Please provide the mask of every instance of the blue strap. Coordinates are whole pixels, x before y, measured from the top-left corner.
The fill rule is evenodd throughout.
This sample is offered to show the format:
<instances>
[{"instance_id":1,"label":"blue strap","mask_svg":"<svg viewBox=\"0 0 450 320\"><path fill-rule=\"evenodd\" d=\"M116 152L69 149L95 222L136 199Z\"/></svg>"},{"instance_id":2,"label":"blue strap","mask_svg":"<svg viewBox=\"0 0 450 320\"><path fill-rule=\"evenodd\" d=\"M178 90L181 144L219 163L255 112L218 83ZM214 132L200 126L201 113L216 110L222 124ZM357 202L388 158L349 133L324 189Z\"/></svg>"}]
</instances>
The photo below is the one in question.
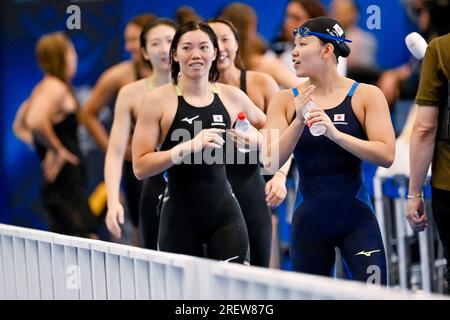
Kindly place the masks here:
<instances>
[{"instance_id":1,"label":"blue strap","mask_svg":"<svg viewBox=\"0 0 450 320\"><path fill-rule=\"evenodd\" d=\"M294 97L295 97L299 96L299 92L297 88L298 87L294 87L293 89L292 87L292 91L294 95Z\"/></svg>"},{"instance_id":2,"label":"blue strap","mask_svg":"<svg viewBox=\"0 0 450 320\"><path fill-rule=\"evenodd\" d=\"M355 81L352 86L348 94L349 97L352 97L353 96L354 92L358 86L359 84L359 83Z\"/></svg>"}]
</instances>

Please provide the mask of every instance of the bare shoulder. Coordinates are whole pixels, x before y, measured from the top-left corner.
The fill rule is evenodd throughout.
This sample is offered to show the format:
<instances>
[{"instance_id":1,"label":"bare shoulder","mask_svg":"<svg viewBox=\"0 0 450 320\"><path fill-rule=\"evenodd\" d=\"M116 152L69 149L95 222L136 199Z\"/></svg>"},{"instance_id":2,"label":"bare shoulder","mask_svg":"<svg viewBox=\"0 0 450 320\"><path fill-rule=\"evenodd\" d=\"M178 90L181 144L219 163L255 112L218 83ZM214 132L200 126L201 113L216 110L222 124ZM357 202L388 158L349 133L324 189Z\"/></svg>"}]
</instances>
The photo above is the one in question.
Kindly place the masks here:
<instances>
[{"instance_id":1,"label":"bare shoulder","mask_svg":"<svg viewBox=\"0 0 450 320\"><path fill-rule=\"evenodd\" d=\"M68 90L67 84L55 77L48 77L43 80L33 91L33 95L35 96L44 95L48 97L52 97L55 99L63 99L66 94L67 94Z\"/></svg>"},{"instance_id":2,"label":"bare shoulder","mask_svg":"<svg viewBox=\"0 0 450 320\"><path fill-rule=\"evenodd\" d=\"M276 102L287 104L293 102L294 95L293 94L292 89L283 89L285 90L281 90L275 93L272 99Z\"/></svg>"},{"instance_id":3,"label":"bare shoulder","mask_svg":"<svg viewBox=\"0 0 450 320\"><path fill-rule=\"evenodd\" d=\"M294 111L294 96L291 89L283 89L285 90L278 91L274 94L270 101L267 113L268 114L280 113L285 115L287 120L289 115L291 115Z\"/></svg>"},{"instance_id":4,"label":"bare shoulder","mask_svg":"<svg viewBox=\"0 0 450 320\"><path fill-rule=\"evenodd\" d=\"M355 91L355 96L359 95L360 96L365 96L368 98L376 96L383 95L382 91L376 86L374 85L364 83L360 83ZM368 97L366 96L369 95Z\"/></svg>"},{"instance_id":5,"label":"bare shoulder","mask_svg":"<svg viewBox=\"0 0 450 320\"><path fill-rule=\"evenodd\" d=\"M124 61L112 66L105 71L104 73L106 74L106 73L117 76L122 75L122 76L127 73L132 72L134 71L134 67L132 62L130 61Z\"/></svg>"},{"instance_id":6,"label":"bare shoulder","mask_svg":"<svg viewBox=\"0 0 450 320\"><path fill-rule=\"evenodd\" d=\"M146 110L152 110L152 112L161 112L165 109L170 105L176 105L177 101L177 97L175 89L172 83L166 84L153 89L145 94L142 101L142 105L151 105L151 108L143 108Z\"/></svg>"},{"instance_id":7,"label":"bare shoulder","mask_svg":"<svg viewBox=\"0 0 450 320\"><path fill-rule=\"evenodd\" d=\"M377 87L373 85L362 83L360 83L356 89L353 96L354 102L365 105L370 104L370 102L375 102L380 100L377 99L386 100L382 91Z\"/></svg>"},{"instance_id":8,"label":"bare shoulder","mask_svg":"<svg viewBox=\"0 0 450 320\"><path fill-rule=\"evenodd\" d=\"M119 92L122 96L132 97L141 94L147 90L146 81L148 80L144 79L141 79L127 84L122 87L121 88Z\"/></svg>"},{"instance_id":9,"label":"bare shoulder","mask_svg":"<svg viewBox=\"0 0 450 320\"><path fill-rule=\"evenodd\" d=\"M119 87L130 81L126 81L131 77L134 77L134 67L131 61L125 61L114 65L103 72L100 78L102 82L106 82L110 85L115 85Z\"/></svg>"},{"instance_id":10,"label":"bare shoulder","mask_svg":"<svg viewBox=\"0 0 450 320\"><path fill-rule=\"evenodd\" d=\"M67 84L55 77L48 77L42 81L42 85L47 89L50 89L55 91L59 93L65 93L68 88L67 89Z\"/></svg>"},{"instance_id":11,"label":"bare shoulder","mask_svg":"<svg viewBox=\"0 0 450 320\"><path fill-rule=\"evenodd\" d=\"M268 74L256 71L247 71L248 80L253 83L262 88L264 88L272 86L278 86L275 80L269 75Z\"/></svg>"},{"instance_id":12,"label":"bare shoulder","mask_svg":"<svg viewBox=\"0 0 450 320\"><path fill-rule=\"evenodd\" d=\"M243 91L236 87L231 85L220 83L215 83L215 85L218 91L219 95L226 98L227 100L236 101L240 100L242 97L246 97L245 93Z\"/></svg>"}]
</instances>

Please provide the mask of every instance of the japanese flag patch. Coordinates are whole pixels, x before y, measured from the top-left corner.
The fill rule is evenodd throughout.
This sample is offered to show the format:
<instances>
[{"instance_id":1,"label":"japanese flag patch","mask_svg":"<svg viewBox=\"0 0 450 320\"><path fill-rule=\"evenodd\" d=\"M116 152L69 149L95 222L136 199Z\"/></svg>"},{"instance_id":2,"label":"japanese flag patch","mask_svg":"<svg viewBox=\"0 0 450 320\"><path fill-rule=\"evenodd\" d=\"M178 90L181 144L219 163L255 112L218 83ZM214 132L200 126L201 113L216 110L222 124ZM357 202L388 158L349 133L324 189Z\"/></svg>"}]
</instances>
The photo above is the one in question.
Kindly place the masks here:
<instances>
[{"instance_id":1,"label":"japanese flag patch","mask_svg":"<svg viewBox=\"0 0 450 320\"><path fill-rule=\"evenodd\" d=\"M221 115L213 115L213 122L223 122L223 116Z\"/></svg>"},{"instance_id":2,"label":"japanese flag patch","mask_svg":"<svg viewBox=\"0 0 450 320\"><path fill-rule=\"evenodd\" d=\"M334 118L333 121L336 122L344 122L345 120L345 114L334 114Z\"/></svg>"}]
</instances>

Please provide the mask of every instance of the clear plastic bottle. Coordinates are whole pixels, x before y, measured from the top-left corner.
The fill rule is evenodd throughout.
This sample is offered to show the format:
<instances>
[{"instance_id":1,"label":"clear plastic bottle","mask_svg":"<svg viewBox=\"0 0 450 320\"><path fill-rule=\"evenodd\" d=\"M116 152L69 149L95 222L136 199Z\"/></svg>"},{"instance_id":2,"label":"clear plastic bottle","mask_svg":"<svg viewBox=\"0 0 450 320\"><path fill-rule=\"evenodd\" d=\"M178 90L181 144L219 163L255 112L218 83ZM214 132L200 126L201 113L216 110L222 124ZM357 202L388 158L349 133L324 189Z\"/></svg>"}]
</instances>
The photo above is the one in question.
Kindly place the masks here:
<instances>
[{"instance_id":1,"label":"clear plastic bottle","mask_svg":"<svg viewBox=\"0 0 450 320\"><path fill-rule=\"evenodd\" d=\"M322 135L326 132L326 128L324 125L320 124L313 124L309 129L311 134L314 136L318 136ZM316 105L313 101L309 101L304 107L303 116L306 121L310 116L310 110L316 107Z\"/></svg>"},{"instance_id":2,"label":"clear plastic bottle","mask_svg":"<svg viewBox=\"0 0 450 320\"><path fill-rule=\"evenodd\" d=\"M251 128L250 127L251 125L247 118L246 113L244 112L239 112L238 114L238 118L236 122L235 129L236 131L242 133L247 134L249 133ZM244 148L238 146L238 150L243 153L251 152L250 151L250 149Z\"/></svg>"}]
</instances>

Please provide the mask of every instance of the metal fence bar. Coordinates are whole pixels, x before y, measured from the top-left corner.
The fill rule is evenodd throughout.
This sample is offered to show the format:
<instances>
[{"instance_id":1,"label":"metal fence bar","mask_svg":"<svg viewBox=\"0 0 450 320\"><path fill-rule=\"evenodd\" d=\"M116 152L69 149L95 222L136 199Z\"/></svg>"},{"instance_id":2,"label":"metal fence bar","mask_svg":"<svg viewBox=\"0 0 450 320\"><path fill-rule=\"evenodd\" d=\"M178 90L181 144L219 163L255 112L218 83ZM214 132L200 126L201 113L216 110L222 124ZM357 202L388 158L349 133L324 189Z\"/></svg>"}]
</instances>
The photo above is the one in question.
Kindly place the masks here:
<instances>
[{"instance_id":1,"label":"metal fence bar","mask_svg":"<svg viewBox=\"0 0 450 320\"><path fill-rule=\"evenodd\" d=\"M364 299L434 299L443 297L429 294L419 295L371 286L369 291L365 284L296 273L224 263L182 255L173 254L78 238L8 226L0 225L0 297L7 299L201 299Z\"/></svg>"}]
</instances>

